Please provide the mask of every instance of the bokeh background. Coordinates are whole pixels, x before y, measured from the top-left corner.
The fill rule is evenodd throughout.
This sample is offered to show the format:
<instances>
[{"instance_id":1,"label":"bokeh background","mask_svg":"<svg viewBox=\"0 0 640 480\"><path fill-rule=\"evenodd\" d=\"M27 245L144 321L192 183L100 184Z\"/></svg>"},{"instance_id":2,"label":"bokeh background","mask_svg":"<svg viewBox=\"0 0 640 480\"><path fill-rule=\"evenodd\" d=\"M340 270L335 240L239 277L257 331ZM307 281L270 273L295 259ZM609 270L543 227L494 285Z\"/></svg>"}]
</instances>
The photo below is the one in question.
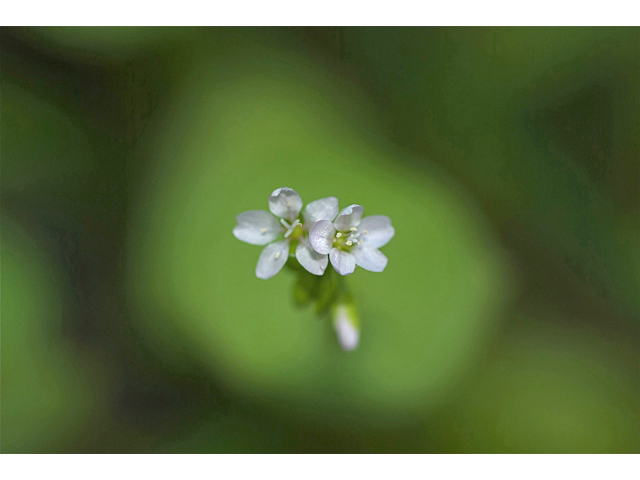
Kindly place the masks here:
<instances>
[{"instance_id":1,"label":"bokeh background","mask_svg":"<svg viewBox=\"0 0 640 480\"><path fill-rule=\"evenodd\" d=\"M640 452L639 290L640 262L640 29L624 28L3 28L1 32L2 278L1 369L1 448L3 452L467 452ZM328 320L295 306L291 271L262 282L253 275L260 248L240 243L231 234L238 212L267 208L268 193L280 186L294 187L306 202L334 194L343 206L359 202L366 213L391 216L397 235L384 249L390 263L382 275L360 270L349 278L362 318L361 345L354 353L341 352Z\"/></svg>"}]
</instances>

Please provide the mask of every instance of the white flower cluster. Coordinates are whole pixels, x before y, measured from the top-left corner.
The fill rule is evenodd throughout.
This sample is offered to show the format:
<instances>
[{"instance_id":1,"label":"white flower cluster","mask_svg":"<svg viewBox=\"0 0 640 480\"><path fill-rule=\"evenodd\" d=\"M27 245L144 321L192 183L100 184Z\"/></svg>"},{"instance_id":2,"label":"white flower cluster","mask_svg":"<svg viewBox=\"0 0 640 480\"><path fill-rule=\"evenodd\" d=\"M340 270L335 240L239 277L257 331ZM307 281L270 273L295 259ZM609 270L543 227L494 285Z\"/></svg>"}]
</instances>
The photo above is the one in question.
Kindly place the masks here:
<instances>
[{"instance_id":1,"label":"white flower cluster","mask_svg":"<svg viewBox=\"0 0 640 480\"><path fill-rule=\"evenodd\" d=\"M306 270L315 275L323 275L330 261L335 270L343 276L354 272L356 265L373 272L382 272L387 264L387 258L378 249L388 243L395 234L389 217L377 215L363 218L363 206L353 204L339 212L337 197L327 197L310 203L302 210L303 203L299 194L290 188L284 187L275 190L269 197L269 212L262 210L251 210L237 215L237 225L233 230L234 236L244 242L256 245L266 245L259 258L256 270L257 278L269 279L282 269L290 255L295 257Z\"/></svg>"}]
</instances>

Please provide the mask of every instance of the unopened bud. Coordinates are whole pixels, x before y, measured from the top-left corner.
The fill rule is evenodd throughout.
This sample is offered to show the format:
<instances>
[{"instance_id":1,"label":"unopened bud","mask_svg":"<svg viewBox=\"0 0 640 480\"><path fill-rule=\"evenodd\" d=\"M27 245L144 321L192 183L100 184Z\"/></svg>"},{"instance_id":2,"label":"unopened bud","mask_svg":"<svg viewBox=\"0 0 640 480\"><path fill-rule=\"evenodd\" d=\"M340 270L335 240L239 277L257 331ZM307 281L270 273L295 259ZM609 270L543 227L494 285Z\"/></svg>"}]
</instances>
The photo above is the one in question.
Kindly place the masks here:
<instances>
[{"instance_id":1,"label":"unopened bud","mask_svg":"<svg viewBox=\"0 0 640 480\"><path fill-rule=\"evenodd\" d=\"M333 324L340 344L343 350L348 351L354 350L359 345L359 320L354 306L350 304L340 303L334 307L333 314Z\"/></svg>"}]
</instances>

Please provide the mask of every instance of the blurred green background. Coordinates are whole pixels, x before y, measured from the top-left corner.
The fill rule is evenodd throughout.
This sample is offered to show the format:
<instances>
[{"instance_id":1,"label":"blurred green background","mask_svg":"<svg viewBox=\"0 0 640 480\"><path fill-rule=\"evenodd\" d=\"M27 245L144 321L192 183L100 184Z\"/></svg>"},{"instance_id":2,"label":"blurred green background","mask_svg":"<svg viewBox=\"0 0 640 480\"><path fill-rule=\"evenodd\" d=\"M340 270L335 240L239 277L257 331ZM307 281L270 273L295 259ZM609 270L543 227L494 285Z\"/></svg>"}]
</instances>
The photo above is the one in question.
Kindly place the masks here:
<instances>
[{"instance_id":1,"label":"blurred green background","mask_svg":"<svg viewBox=\"0 0 640 480\"><path fill-rule=\"evenodd\" d=\"M407 452L640 452L640 210L640 28L3 28L1 32L2 278L1 369L1 448L3 452ZM329 321L293 304L294 277L287 270L265 282L253 275L260 248L238 242L231 233L238 212L267 208L267 195L279 186L293 187L306 202L330 195L392 219L397 235L384 250L390 262L383 275L360 270L348 278L361 311L361 346L351 354L340 351Z\"/></svg>"}]
</instances>

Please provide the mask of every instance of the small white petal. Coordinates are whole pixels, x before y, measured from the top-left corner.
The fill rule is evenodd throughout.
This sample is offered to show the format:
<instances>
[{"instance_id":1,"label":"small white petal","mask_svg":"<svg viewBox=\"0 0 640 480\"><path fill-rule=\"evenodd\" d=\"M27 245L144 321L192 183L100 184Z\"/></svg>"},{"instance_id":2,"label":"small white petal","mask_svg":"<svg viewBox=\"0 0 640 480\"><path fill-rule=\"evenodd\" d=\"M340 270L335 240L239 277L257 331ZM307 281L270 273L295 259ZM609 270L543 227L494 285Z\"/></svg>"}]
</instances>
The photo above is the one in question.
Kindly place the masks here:
<instances>
[{"instance_id":1,"label":"small white petal","mask_svg":"<svg viewBox=\"0 0 640 480\"><path fill-rule=\"evenodd\" d=\"M348 275L354 272L356 264L356 260L354 255L348 252L342 251L334 248L330 251L329 256L331 263L336 271L341 275Z\"/></svg>"},{"instance_id":2,"label":"small white petal","mask_svg":"<svg viewBox=\"0 0 640 480\"><path fill-rule=\"evenodd\" d=\"M349 206L342 210L336 219L334 223L336 230L345 232L348 231L353 227L357 227L360 223L362 217L363 211L363 207L356 204L354 204Z\"/></svg>"},{"instance_id":3,"label":"small white petal","mask_svg":"<svg viewBox=\"0 0 640 480\"><path fill-rule=\"evenodd\" d=\"M313 249L320 254L327 254L333 249L333 240L335 236L335 229L332 223L327 220L320 220L313 225L310 230L309 235L310 242Z\"/></svg>"},{"instance_id":4,"label":"small white petal","mask_svg":"<svg viewBox=\"0 0 640 480\"><path fill-rule=\"evenodd\" d=\"M375 248L379 248L385 245L393 238L395 231L391 224L389 217L381 215L376 215L363 218L358 228L362 236L363 242Z\"/></svg>"},{"instance_id":5,"label":"small white petal","mask_svg":"<svg viewBox=\"0 0 640 480\"><path fill-rule=\"evenodd\" d=\"M284 230L278 221L271 213L261 210L254 210L241 213L236 218L238 225L233 229L233 233L236 238L247 243L257 245L265 245L275 240Z\"/></svg>"},{"instance_id":6,"label":"small white petal","mask_svg":"<svg viewBox=\"0 0 640 480\"><path fill-rule=\"evenodd\" d=\"M306 241L301 241L298 245L295 252L298 262L309 272L315 275L323 275L324 272L328 264L328 256L325 254L320 254L314 251Z\"/></svg>"},{"instance_id":7,"label":"small white petal","mask_svg":"<svg viewBox=\"0 0 640 480\"><path fill-rule=\"evenodd\" d=\"M276 242L269 245L264 248L260 255L256 269L256 277L263 279L267 279L272 277L278 273L284 266L287 260L289 252L289 240L283 240L285 241Z\"/></svg>"},{"instance_id":8,"label":"small white petal","mask_svg":"<svg viewBox=\"0 0 640 480\"><path fill-rule=\"evenodd\" d=\"M339 210L337 197L327 197L311 202L306 206L303 214L305 222L310 225L318 221L323 220L333 221Z\"/></svg>"},{"instance_id":9,"label":"small white petal","mask_svg":"<svg viewBox=\"0 0 640 480\"><path fill-rule=\"evenodd\" d=\"M359 345L359 331L350 320L347 308L343 306L339 306L336 310L334 322L334 327L340 344L343 350L348 351L354 350Z\"/></svg>"},{"instance_id":10,"label":"small white petal","mask_svg":"<svg viewBox=\"0 0 640 480\"><path fill-rule=\"evenodd\" d=\"M273 214L290 222L293 222L298 216L302 207L302 200L299 194L290 188L286 187L282 187L275 190L269 197L269 209Z\"/></svg>"},{"instance_id":11,"label":"small white petal","mask_svg":"<svg viewBox=\"0 0 640 480\"><path fill-rule=\"evenodd\" d=\"M388 260L385 255L375 248L363 245L356 248L352 251L358 266L367 270L374 272L382 272L386 267Z\"/></svg>"}]
</instances>

